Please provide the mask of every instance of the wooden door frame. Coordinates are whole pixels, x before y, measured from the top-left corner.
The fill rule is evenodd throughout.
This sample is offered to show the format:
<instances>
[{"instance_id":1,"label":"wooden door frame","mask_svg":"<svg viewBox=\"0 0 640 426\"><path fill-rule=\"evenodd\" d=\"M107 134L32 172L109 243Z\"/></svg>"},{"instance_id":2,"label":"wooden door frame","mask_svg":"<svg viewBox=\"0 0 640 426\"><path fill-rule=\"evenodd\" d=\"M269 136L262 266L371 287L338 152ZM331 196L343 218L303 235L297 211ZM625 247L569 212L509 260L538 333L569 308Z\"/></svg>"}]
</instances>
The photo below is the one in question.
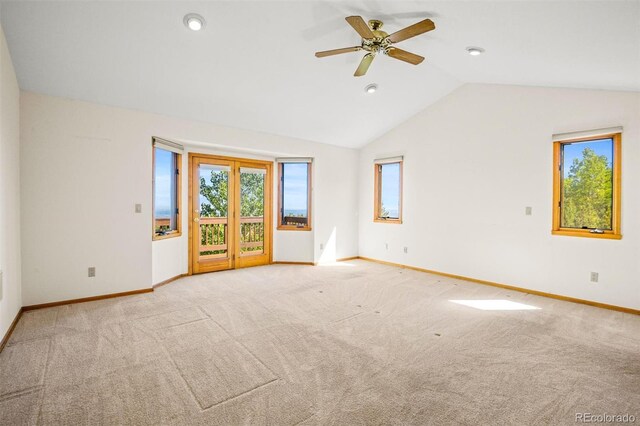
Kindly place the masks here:
<instances>
[{"instance_id":1,"label":"wooden door frame","mask_svg":"<svg viewBox=\"0 0 640 426\"><path fill-rule=\"evenodd\" d=\"M243 167L252 168L265 168L266 172L264 183L264 204L263 223L265 224L263 245L264 249L263 255L241 256L240 243L234 245L234 252L235 256L234 269L246 267L256 266L264 264L264 257L266 254L266 264L272 264L272 236L273 220L272 216L273 212L272 196L273 188L272 163L265 161L261 161L250 159L240 159L236 162L235 179L237 183L235 190L235 195L237 202L237 207L240 207L241 197L241 186L240 182L241 170ZM241 218L239 214L236 219L240 225Z\"/></svg>"},{"instance_id":2,"label":"wooden door frame","mask_svg":"<svg viewBox=\"0 0 640 426\"><path fill-rule=\"evenodd\" d=\"M193 224L196 222L195 209L192 203L194 186L199 180L198 172L200 163L214 162L224 166L229 167L228 182L229 187L234 187L235 184L234 161L226 159L211 159L189 154L189 236L188 240L189 246L189 274L211 272L222 270L234 269L235 253L231 251L231 247L235 247L235 233L231 232L235 227L235 216L234 212L235 202L235 192L229 192L228 197L227 226L227 257L216 260L210 261L207 270L195 270L192 255L195 243L192 233L195 232Z\"/></svg>"},{"instance_id":3,"label":"wooden door frame","mask_svg":"<svg viewBox=\"0 0 640 426\"><path fill-rule=\"evenodd\" d=\"M193 267L194 257L193 247L194 229L194 210L193 205L194 175L195 171L194 162L196 158L201 159L215 161L227 161L235 163L253 164L260 167L264 166L267 171L265 179L265 211L264 215L265 231L265 250L268 250L268 264L273 263L273 207L272 203L273 197L273 162L269 161L246 158L194 153L188 153L188 207L189 211L188 218L188 275L194 275ZM233 243L234 257L230 269L236 269L236 264L235 260L239 254L239 244ZM235 174L239 174L239 166L234 165L232 168L235 180ZM235 225L232 233L230 231L230 239L236 239ZM235 190L234 197L239 194L239 179ZM235 206L231 206L234 210L233 214L235 215Z\"/></svg>"}]
</instances>

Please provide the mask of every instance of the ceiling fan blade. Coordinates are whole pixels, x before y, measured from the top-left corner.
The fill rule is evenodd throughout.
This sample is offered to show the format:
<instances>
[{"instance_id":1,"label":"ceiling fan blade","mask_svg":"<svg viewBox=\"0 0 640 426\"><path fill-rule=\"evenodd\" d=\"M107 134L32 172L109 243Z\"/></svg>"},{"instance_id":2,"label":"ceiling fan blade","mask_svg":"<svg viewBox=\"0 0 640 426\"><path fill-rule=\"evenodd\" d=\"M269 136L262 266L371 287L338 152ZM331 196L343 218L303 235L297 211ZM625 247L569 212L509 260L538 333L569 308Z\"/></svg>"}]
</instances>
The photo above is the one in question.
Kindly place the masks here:
<instances>
[{"instance_id":1,"label":"ceiling fan blade","mask_svg":"<svg viewBox=\"0 0 640 426\"><path fill-rule=\"evenodd\" d=\"M416 65L420 64L425 58L407 51L393 47L392 47L387 50L387 55L394 58L411 64Z\"/></svg>"},{"instance_id":2,"label":"ceiling fan blade","mask_svg":"<svg viewBox=\"0 0 640 426\"><path fill-rule=\"evenodd\" d=\"M405 40L435 29L435 24L430 19L426 19L415 24L398 31L388 36L387 39L393 43L397 43L401 41Z\"/></svg>"},{"instance_id":3,"label":"ceiling fan blade","mask_svg":"<svg viewBox=\"0 0 640 426\"><path fill-rule=\"evenodd\" d=\"M367 24L361 16L351 16L344 18L355 30L362 38L367 39L371 39L375 37L373 33Z\"/></svg>"},{"instance_id":4,"label":"ceiling fan blade","mask_svg":"<svg viewBox=\"0 0 640 426\"><path fill-rule=\"evenodd\" d=\"M370 53L369 53L364 56L354 74L357 77L365 75L375 56L374 54Z\"/></svg>"},{"instance_id":5,"label":"ceiling fan blade","mask_svg":"<svg viewBox=\"0 0 640 426\"><path fill-rule=\"evenodd\" d=\"M358 51L362 49L360 46L355 46L357 47L352 47L337 49L318 52L315 53L315 56L319 58L329 56L341 54L346 53L354 52Z\"/></svg>"}]
</instances>

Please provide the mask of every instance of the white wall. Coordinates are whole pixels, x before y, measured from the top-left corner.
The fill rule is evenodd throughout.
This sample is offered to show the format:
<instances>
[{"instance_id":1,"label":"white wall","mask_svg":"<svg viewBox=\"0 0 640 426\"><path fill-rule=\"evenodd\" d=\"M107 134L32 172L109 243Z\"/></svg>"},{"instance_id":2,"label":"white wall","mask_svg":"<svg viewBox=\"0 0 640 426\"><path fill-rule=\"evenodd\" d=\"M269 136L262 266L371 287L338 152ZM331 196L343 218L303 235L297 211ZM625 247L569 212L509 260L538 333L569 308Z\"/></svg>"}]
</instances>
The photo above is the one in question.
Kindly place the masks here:
<instances>
[{"instance_id":1,"label":"white wall","mask_svg":"<svg viewBox=\"0 0 640 426\"><path fill-rule=\"evenodd\" d=\"M184 214L183 234L180 238L151 242L151 137L157 136L194 142L190 150L256 158L274 158L279 155L314 156L314 228L311 233L274 231L274 260L310 261L321 260L320 242L328 241L335 228L336 242L332 255L345 257L357 255L357 168L358 152L353 150L277 136L36 94L23 92L21 98L21 117L23 221L23 301L26 305L141 289L187 271L187 218ZM183 182L183 211L187 208L186 178ZM87 278L88 266L97 267L96 278ZM134 213L135 203L143 203L143 214Z\"/></svg>"},{"instance_id":2,"label":"white wall","mask_svg":"<svg viewBox=\"0 0 640 426\"><path fill-rule=\"evenodd\" d=\"M633 308L640 309L640 249L640 170L637 166L640 155L640 93L468 84L364 148L360 157L360 201L359 254L363 256L562 295ZM622 240L602 240L551 235L552 201L552 134L624 125L622 145ZM404 223L400 225L373 223L373 160L377 157L404 154ZM600 272L599 284L589 283L590 271ZM533 206L533 216L525 216L525 206Z\"/></svg>"},{"instance_id":3,"label":"white wall","mask_svg":"<svg viewBox=\"0 0 640 426\"><path fill-rule=\"evenodd\" d=\"M3 32L0 27L0 270L3 278L0 284L0 339L3 337L22 306L21 294L20 237L20 185L19 162L20 156L19 133L19 100L20 94L15 74Z\"/></svg>"}]
</instances>

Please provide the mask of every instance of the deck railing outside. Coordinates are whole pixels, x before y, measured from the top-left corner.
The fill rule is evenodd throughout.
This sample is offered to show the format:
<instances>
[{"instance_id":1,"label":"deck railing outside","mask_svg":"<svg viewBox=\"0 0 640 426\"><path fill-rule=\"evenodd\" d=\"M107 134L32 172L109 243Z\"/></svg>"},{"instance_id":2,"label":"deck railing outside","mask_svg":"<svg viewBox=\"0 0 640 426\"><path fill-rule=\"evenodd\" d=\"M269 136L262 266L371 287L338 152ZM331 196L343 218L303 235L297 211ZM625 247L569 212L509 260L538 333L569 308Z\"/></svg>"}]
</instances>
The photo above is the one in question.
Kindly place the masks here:
<instances>
[{"instance_id":1,"label":"deck railing outside","mask_svg":"<svg viewBox=\"0 0 640 426\"><path fill-rule=\"evenodd\" d=\"M228 217L202 217L199 219L200 235L200 258L218 258L227 256L228 242ZM240 217L240 249L241 253L262 253L264 249L264 217Z\"/></svg>"},{"instance_id":2,"label":"deck railing outside","mask_svg":"<svg viewBox=\"0 0 640 426\"><path fill-rule=\"evenodd\" d=\"M308 223L308 218L306 217L294 216L284 216L282 222L283 225L287 225L301 227L305 227Z\"/></svg>"}]
</instances>

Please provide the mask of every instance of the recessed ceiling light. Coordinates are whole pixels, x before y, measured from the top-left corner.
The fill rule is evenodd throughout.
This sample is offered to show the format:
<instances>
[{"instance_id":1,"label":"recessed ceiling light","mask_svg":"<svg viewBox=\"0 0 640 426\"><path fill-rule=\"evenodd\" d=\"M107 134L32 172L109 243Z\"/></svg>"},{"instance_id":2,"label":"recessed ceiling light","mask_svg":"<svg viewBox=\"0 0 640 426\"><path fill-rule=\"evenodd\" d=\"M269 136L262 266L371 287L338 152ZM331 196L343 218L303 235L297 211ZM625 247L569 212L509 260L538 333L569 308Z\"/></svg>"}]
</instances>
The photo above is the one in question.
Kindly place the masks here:
<instances>
[{"instance_id":1,"label":"recessed ceiling light","mask_svg":"<svg viewBox=\"0 0 640 426\"><path fill-rule=\"evenodd\" d=\"M473 56L477 56L483 53L484 53L484 49L483 49L479 47L475 47L471 46L472 47L467 47L466 49L469 54Z\"/></svg>"},{"instance_id":2,"label":"recessed ceiling light","mask_svg":"<svg viewBox=\"0 0 640 426\"><path fill-rule=\"evenodd\" d=\"M189 14L185 15L183 21L185 25L188 28L193 31L199 31L205 27L205 21L203 17L199 15L194 13Z\"/></svg>"},{"instance_id":3,"label":"recessed ceiling light","mask_svg":"<svg viewBox=\"0 0 640 426\"><path fill-rule=\"evenodd\" d=\"M371 93L375 93L377 89L377 85L375 84L370 84L365 87L365 92L371 94Z\"/></svg>"}]
</instances>

